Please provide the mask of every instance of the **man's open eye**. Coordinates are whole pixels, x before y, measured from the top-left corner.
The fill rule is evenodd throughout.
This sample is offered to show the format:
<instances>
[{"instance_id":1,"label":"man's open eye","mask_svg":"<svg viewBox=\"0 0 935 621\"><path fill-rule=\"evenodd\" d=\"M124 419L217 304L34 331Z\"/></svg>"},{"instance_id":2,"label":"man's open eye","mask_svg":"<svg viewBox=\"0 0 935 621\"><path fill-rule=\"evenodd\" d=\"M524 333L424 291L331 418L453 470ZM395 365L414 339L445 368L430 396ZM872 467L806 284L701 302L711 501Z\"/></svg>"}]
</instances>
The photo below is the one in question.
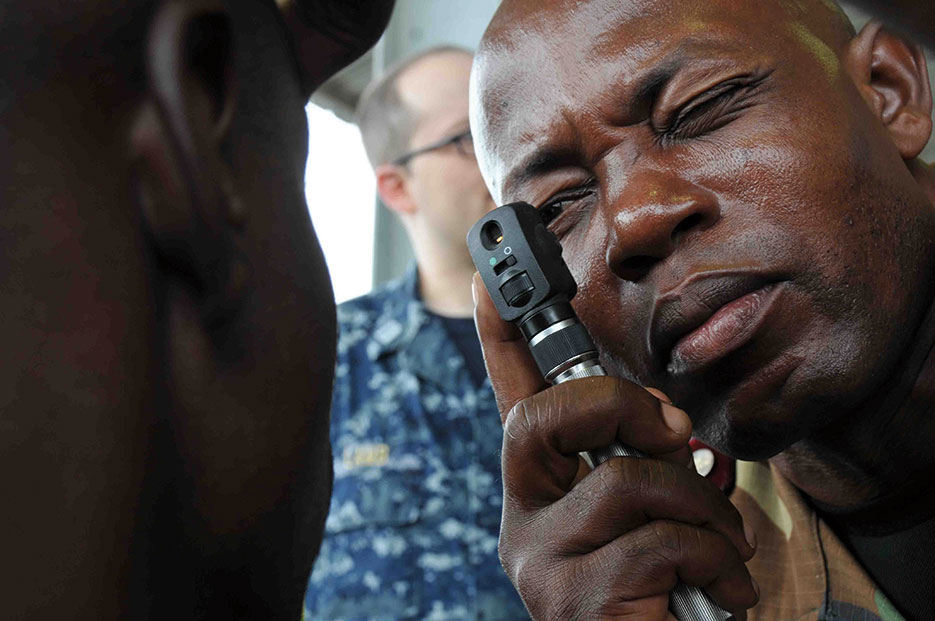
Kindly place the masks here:
<instances>
[{"instance_id":1,"label":"man's open eye","mask_svg":"<svg viewBox=\"0 0 935 621\"><path fill-rule=\"evenodd\" d=\"M758 87L768 75L747 76L722 82L689 102L674 114L674 118L663 127L658 129L657 138L661 143L669 144L688 139L697 138L721 128L737 118L742 111L754 105L752 95L758 91Z\"/></svg>"}]
</instances>

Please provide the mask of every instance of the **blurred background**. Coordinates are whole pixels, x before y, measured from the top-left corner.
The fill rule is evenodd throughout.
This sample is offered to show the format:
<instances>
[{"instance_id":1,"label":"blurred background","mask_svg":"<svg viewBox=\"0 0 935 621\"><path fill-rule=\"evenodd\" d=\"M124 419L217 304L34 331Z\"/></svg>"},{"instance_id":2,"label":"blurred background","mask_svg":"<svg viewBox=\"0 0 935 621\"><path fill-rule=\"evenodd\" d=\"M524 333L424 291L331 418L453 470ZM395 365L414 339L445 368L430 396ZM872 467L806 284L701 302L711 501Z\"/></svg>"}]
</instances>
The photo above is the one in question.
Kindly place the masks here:
<instances>
[{"instance_id":1,"label":"blurred background","mask_svg":"<svg viewBox=\"0 0 935 621\"><path fill-rule=\"evenodd\" d=\"M448 0L397 0L395 11L385 34L376 47L323 86L312 99L307 108L310 140L306 182L311 215L331 272L336 298L339 303L368 292L374 287L401 274L413 259L406 233L392 214L378 205L372 171L367 162L357 129L351 122L359 95L372 77L397 60L435 45L450 44L475 49L500 0L473 0L467 3ZM843 2L847 12L858 29L866 23L869 16ZM927 161L935 161L935 141L931 141L923 155ZM928 50L929 72L935 82L935 52Z\"/></svg>"}]
</instances>

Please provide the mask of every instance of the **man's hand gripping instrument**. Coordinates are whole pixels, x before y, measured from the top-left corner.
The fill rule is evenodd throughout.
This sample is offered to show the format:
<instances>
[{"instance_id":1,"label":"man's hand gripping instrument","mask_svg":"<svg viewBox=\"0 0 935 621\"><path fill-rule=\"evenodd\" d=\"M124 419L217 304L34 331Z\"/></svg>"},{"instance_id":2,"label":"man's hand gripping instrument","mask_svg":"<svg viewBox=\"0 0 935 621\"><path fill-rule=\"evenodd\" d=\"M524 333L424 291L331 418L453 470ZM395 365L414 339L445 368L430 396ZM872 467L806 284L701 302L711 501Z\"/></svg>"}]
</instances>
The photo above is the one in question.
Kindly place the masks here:
<instances>
[{"instance_id":1,"label":"man's hand gripping instrument","mask_svg":"<svg viewBox=\"0 0 935 621\"><path fill-rule=\"evenodd\" d=\"M529 344L533 357L546 380L553 384L584 377L607 375L599 361L597 349L569 303L577 291L577 286L562 257L562 249L557 239L546 227L538 211L528 203L516 202L497 208L480 219L470 230L467 237L469 251L501 318L518 326ZM703 590L679 582L670 594L670 610L681 621L723 621L728 615L712 602ZM583 457L593 469L611 457L644 457L640 452L616 442L602 450L583 453Z\"/></svg>"}]
</instances>

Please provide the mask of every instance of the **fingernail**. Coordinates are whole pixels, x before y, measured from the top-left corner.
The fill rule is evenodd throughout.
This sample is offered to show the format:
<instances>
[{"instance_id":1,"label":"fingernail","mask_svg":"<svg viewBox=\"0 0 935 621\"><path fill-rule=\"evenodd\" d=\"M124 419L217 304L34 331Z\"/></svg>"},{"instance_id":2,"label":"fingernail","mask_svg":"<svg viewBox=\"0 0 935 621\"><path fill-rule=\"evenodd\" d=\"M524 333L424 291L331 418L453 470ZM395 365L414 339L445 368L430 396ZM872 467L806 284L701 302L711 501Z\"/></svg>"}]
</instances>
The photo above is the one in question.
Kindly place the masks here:
<instances>
[{"instance_id":1,"label":"fingernail","mask_svg":"<svg viewBox=\"0 0 935 621\"><path fill-rule=\"evenodd\" d=\"M748 522L744 521L744 532L745 538L748 544L752 549L756 549L757 544L757 540L755 531L753 528Z\"/></svg>"},{"instance_id":2,"label":"fingernail","mask_svg":"<svg viewBox=\"0 0 935 621\"><path fill-rule=\"evenodd\" d=\"M644 387L644 391L645 390L654 396L661 401L667 403L672 403L672 402L665 393L658 389L651 387Z\"/></svg>"},{"instance_id":3,"label":"fingernail","mask_svg":"<svg viewBox=\"0 0 935 621\"><path fill-rule=\"evenodd\" d=\"M687 414L682 410L668 403L660 402L662 411L663 418L666 424L672 431L678 435L685 435L691 430L691 422Z\"/></svg>"},{"instance_id":4,"label":"fingernail","mask_svg":"<svg viewBox=\"0 0 935 621\"><path fill-rule=\"evenodd\" d=\"M477 279L477 273L476 271L472 279L472 284L471 288L473 303L476 308L477 302L477 288L478 284Z\"/></svg>"}]
</instances>

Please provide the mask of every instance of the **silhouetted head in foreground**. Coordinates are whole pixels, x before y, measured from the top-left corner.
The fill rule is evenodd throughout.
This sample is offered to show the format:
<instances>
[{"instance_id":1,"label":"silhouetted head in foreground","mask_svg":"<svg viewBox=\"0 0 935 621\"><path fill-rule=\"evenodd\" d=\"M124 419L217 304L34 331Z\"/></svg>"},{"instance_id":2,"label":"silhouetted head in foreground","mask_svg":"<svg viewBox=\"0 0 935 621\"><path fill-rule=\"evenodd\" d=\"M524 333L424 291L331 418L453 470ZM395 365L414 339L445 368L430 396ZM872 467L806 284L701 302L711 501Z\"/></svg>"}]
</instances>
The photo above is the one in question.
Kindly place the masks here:
<instances>
[{"instance_id":1,"label":"silhouetted head in foreground","mask_svg":"<svg viewBox=\"0 0 935 621\"><path fill-rule=\"evenodd\" d=\"M35 615L98 618L165 618L208 617L297 618L308 572L319 544L330 488L330 455L327 430L335 335L332 291L306 207L303 182L308 135L303 111L309 91L372 44L382 30L392 3L286 2L282 13L272 1L17 2L3 9L0 31L6 53L0 65L0 134L4 145L0 177L0 237L3 241L2 338L6 352L0 392L4 562L8 568L6 613L15 618ZM340 17L355 11L372 16L346 28Z\"/></svg>"}]
</instances>

